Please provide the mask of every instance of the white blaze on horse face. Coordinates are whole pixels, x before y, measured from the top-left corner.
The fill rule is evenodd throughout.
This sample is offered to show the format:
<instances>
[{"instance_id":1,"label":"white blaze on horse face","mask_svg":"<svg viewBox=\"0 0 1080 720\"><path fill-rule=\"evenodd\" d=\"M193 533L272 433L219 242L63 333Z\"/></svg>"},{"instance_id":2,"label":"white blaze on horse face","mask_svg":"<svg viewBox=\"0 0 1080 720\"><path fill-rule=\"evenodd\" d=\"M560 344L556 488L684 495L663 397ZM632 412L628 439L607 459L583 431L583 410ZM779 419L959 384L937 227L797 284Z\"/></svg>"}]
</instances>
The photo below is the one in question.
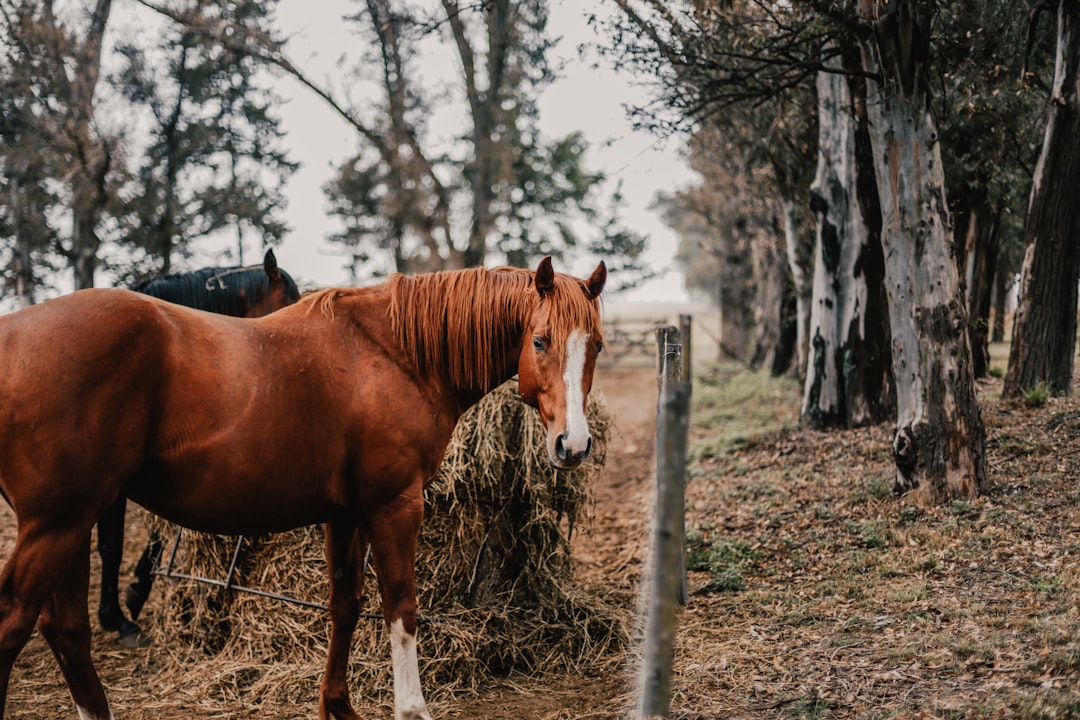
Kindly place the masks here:
<instances>
[{"instance_id":1,"label":"white blaze on horse face","mask_svg":"<svg viewBox=\"0 0 1080 720\"><path fill-rule=\"evenodd\" d=\"M583 452L588 445L590 438L589 428L584 410L583 380L586 352L586 336L576 328L570 335L567 343L565 371L563 376L566 392L566 426L564 434L564 443L567 450L573 453Z\"/></svg>"},{"instance_id":2,"label":"white blaze on horse face","mask_svg":"<svg viewBox=\"0 0 1080 720\"><path fill-rule=\"evenodd\" d=\"M395 720L431 720L422 693L418 669L418 662L415 637L405 631L402 620L398 619L391 624L390 631L394 680L395 712Z\"/></svg>"}]
</instances>

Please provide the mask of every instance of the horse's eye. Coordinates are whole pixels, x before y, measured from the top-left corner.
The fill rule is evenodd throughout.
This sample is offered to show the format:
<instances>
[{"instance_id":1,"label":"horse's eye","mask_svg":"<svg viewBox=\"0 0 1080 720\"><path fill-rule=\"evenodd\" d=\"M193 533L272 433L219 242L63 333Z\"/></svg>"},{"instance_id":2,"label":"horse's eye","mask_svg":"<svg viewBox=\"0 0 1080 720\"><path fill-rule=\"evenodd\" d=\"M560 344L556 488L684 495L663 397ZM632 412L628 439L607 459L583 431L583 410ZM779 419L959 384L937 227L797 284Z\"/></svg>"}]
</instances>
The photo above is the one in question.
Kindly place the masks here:
<instances>
[{"instance_id":1,"label":"horse's eye","mask_svg":"<svg viewBox=\"0 0 1080 720\"><path fill-rule=\"evenodd\" d=\"M603 349L603 342L599 340L596 344L596 350L597 354L601 353Z\"/></svg>"},{"instance_id":2,"label":"horse's eye","mask_svg":"<svg viewBox=\"0 0 1080 720\"><path fill-rule=\"evenodd\" d=\"M542 338L538 336L534 336L533 340L533 344L535 351L542 352L546 350L546 341Z\"/></svg>"}]
</instances>

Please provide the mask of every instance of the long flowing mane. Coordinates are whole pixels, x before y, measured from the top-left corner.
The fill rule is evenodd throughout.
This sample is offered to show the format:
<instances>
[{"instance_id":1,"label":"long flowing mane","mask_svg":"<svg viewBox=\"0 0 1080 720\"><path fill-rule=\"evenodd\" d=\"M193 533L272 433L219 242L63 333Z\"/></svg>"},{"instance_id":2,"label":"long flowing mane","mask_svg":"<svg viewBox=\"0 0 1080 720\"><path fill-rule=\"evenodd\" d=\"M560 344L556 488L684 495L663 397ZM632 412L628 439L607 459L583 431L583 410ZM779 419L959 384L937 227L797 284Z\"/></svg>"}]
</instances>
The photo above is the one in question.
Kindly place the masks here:
<instances>
[{"instance_id":1,"label":"long flowing mane","mask_svg":"<svg viewBox=\"0 0 1080 720\"><path fill-rule=\"evenodd\" d=\"M600 328L598 301L590 298L581 281L569 276L556 274L555 290L542 301L534 288L533 271L513 268L473 269L411 276L395 275L390 281L390 318L413 364L420 373L442 371L456 387L482 393L492 389L503 380L505 359L518 348L529 315L538 302L551 303L549 322L552 342L561 346L573 328L582 327L592 330Z\"/></svg>"}]
</instances>

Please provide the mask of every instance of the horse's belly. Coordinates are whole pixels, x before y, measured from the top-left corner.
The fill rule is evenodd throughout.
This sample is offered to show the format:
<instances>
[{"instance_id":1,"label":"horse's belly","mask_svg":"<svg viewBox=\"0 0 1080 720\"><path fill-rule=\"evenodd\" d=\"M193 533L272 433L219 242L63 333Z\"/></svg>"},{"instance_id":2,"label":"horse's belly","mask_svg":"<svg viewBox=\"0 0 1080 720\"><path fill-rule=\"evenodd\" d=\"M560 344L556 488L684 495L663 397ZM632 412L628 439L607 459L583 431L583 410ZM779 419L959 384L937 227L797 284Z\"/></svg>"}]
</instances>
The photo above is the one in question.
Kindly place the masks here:
<instances>
[{"instance_id":1,"label":"horse's belly","mask_svg":"<svg viewBox=\"0 0 1080 720\"><path fill-rule=\"evenodd\" d=\"M288 478L272 472L256 474L232 470L226 466L206 470L181 466L151 468L140 476L127 493L130 498L152 512L180 525L199 531L221 534L257 534L283 531L328 520L336 505L329 498L325 483L312 476Z\"/></svg>"}]
</instances>

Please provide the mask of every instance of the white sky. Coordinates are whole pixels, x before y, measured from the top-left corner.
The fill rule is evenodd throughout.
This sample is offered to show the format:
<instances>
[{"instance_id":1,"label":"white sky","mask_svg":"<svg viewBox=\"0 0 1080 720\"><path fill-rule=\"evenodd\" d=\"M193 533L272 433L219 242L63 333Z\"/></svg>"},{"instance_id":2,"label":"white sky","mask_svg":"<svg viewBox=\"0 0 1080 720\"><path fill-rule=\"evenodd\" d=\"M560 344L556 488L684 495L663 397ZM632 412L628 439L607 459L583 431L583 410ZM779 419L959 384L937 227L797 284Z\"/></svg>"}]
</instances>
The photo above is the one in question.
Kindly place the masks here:
<instances>
[{"instance_id":1,"label":"white sky","mask_svg":"<svg viewBox=\"0 0 1080 720\"><path fill-rule=\"evenodd\" d=\"M682 277L672 262L677 240L655 211L648 209L657 192L687 185L693 178L681 156L678 142L661 143L646 133L632 131L622 105L648 92L604 67L594 68L594 54L579 59L578 46L596 40L585 20L585 11L599 7L598 1L552 0L550 31L564 38L554 50L553 65L565 63L559 79L547 89L540 102L540 124L547 138L555 138L580 129L593 145L586 157L587 167L604 171L609 179L609 191L622 179L625 202L621 217L629 227L649 237L648 265L663 272L663 276L624 295L608 297L619 301L685 301ZM289 183L287 220L293 231L275 251L281 265L301 281L321 286L343 285L349 282L340 251L324 239L335 227L327 213L321 186L331 177L335 164L355 153L357 134L318 98L291 78L282 78L275 91L287 101L280 113L290 157L302 164ZM291 37L287 50L292 61L318 82L334 75L335 62L344 54L351 64L359 59L358 40L349 36L348 27L340 18L355 6L344 0L322 1L282 0L278 8L279 24ZM599 258L580 258L569 271L587 275ZM205 262L217 262L209 255Z\"/></svg>"}]
</instances>

